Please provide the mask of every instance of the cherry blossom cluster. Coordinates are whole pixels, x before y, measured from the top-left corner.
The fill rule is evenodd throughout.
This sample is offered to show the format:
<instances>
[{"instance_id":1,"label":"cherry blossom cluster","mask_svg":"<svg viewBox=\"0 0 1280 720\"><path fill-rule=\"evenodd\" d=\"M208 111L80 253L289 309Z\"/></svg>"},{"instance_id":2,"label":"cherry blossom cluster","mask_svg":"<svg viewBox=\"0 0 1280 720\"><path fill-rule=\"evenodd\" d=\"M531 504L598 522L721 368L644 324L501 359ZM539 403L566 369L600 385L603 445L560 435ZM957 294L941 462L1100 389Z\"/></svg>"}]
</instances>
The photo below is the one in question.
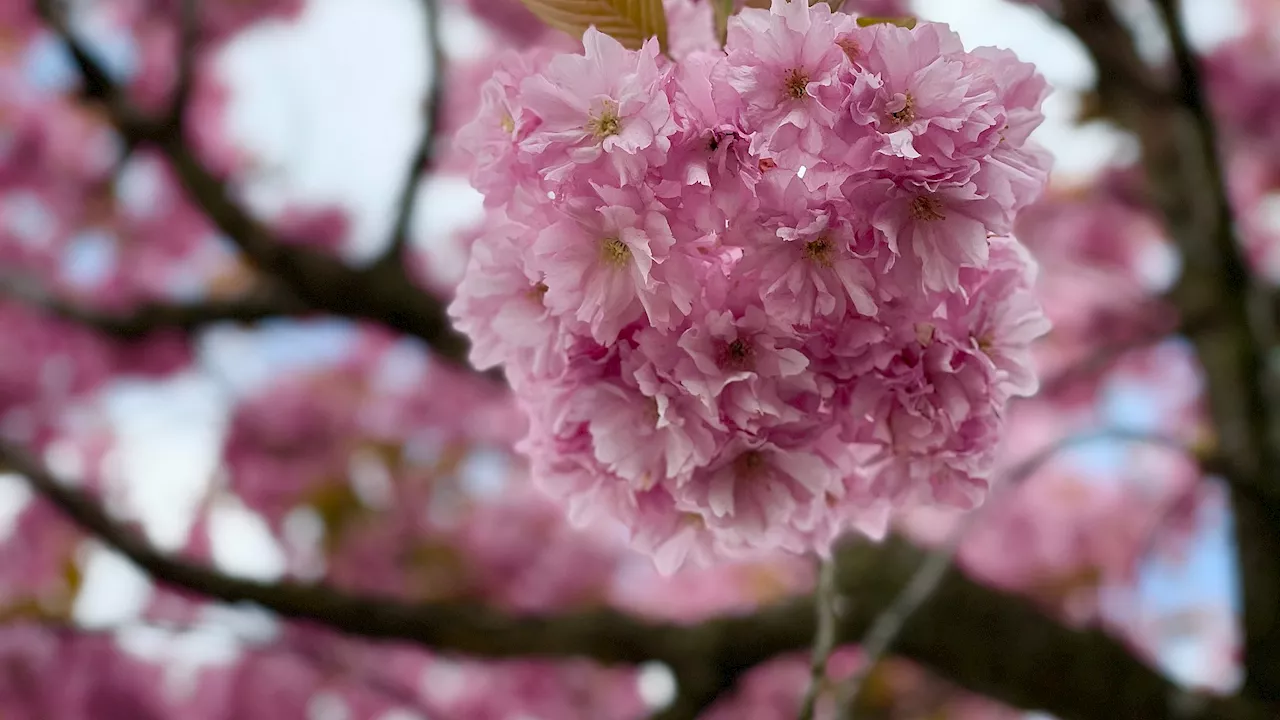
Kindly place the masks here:
<instances>
[{"instance_id":1,"label":"cherry blossom cluster","mask_svg":"<svg viewBox=\"0 0 1280 720\"><path fill-rule=\"evenodd\" d=\"M676 64L663 59L654 40L633 52L593 28L584 33L584 55L519 56L504 64L485 87L482 111L460 136L475 158L472 183L484 193L491 213L450 312L474 343L472 361L480 368L502 365L532 423L522 447L542 488L565 501L576 523L602 514L631 528L634 542L667 570L694 558L819 549L851 527L877 537L895 510L921 506L974 507L986 493L1007 400L1037 389L1027 345L1049 328L1032 293L1034 262L1009 234L1017 212L1037 197L1046 182L1050 158L1027 137L1040 121L1045 81L1009 52L983 48L968 53L945 25L861 24L827 6L776 0L770 11L746 9L731 20L725 51L692 53Z\"/></svg>"}]
</instances>

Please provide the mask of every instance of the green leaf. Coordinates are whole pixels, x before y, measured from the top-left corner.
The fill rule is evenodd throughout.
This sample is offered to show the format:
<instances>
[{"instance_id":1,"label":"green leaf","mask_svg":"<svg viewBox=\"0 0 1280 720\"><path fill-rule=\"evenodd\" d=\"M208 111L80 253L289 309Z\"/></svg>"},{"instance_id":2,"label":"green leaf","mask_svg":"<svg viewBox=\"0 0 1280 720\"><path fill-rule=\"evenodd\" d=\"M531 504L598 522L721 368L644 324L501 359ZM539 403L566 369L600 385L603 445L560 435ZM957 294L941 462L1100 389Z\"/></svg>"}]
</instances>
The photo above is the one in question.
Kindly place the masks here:
<instances>
[{"instance_id":1,"label":"green leaf","mask_svg":"<svg viewBox=\"0 0 1280 720\"><path fill-rule=\"evenodd\" d=\"M721 47L725 46L727 38L727 24L729 19L735 12L735 0L713 0L713 6L715 27L718 39Z\"/></svg>"},{"instance_id":2,"label":"green leaf","mask_svg":"<svg viewBox=\"0 0 1280 720\"><path fill-rule=\"evenodd\" d=\"M903 17L881 17L865 16L863 17L858 17L856 21L858 26L862 27L866 27L877 24L889 24L913 30L917 23L917 18L905 16Z\"/></svg>"},{"instance_id":3,"label":"green leaf","mask_svg":"<svg viewBox=\"0 0 1280 720\"><path fill-rule=\"evenodd\" d=\"M661 46L665 51L667 40L667 26L662 0L522 0L531 11L550 26L578 37L589 27L593 25L601 32L609 35L628 48L639 49L648 38L657 37Z\"/></svg>"}]
</instances>

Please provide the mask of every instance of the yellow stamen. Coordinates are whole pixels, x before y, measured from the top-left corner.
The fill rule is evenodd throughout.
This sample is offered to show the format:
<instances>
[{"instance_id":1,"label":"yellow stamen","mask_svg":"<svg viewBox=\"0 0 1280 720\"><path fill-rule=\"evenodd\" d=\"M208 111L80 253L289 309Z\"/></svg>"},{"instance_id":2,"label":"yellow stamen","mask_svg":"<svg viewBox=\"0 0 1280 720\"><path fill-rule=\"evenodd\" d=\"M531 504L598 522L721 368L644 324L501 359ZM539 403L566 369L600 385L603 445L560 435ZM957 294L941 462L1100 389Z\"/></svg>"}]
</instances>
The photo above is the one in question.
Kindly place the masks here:
<instances>
[{"instance_id":1,"label":"yellow stamen","mask_svg":"<svg viewBox=\"0 0 1280 720\"><path fill-rule=\"evenodd\" d=\"M735 474L741 478L749 478L755 476L765 464L764 457L758 451L749 451L737 457L734 462L734 466Z\"/></svg>"},{"instance_id":2,"label":"yellow stamen","mask_svg":"<svg viewBox=\"0 0 1280 720\"><path fill-rule=\"evenodd\" d=\"M993 349L995 344L995 340L991 333L989 332L975 338L978 349L985 354L990 354Z\"/></svg>"},{"instance_id":3,"label":"yellow stamen","mask_svg":"<svg viewBox=\"0 0 1280 720\"><path fill-rule=\"evenodd\" d=\"M890 113L890 117L893 123L899 126L906 126L915 122L916 118L916 112L913 96L908 92L904 97L904 104L901 109Z\"/></svg>"},{"instance_id":4,"label":"yellow stamen","mask_svg":"<svg viewBox=\"0 0 1280 720\"><path fill-rule=\"evenodd\" d=\"M586 125L586 130L602 141L604 138L620 134L620 120L616 103L609 100L604 100L599 115L592 113Z\"/></svg>"},{"instance_id":5,"label":"yellow stamen","mask_svg":"<svg viewBox=\"0 0 1280 720\"><path fill-rule=\"evenodd\" d=\"M750 369L754 355L754 349L748 341L739 338L723 346L720 351L717 364L722 368L740 371Z\"/></svg>"},{"instance_id":6,"label":"yellow stamen","mask_svg":"<svg viewBox=\"0 0 1280 720\"><path fill-rule=\"evenodd\" d=\"M794 68L788 70L784 78L784 86L786 94L793 99L801 99L807 95L807 86L809 82L809 78L802 68Z\"/></svg>"},{"instance_id":7,"label":"yellow stamen","mask_svg":"<svg viewBox=\"0 0 1280 720\"><path fill-rule=\"evenodd\" d=\"M942 220L946 218L941 203L933 197L921 195L916 197L912 202L909 210L910 216L914 219L928 222Z\"/></svg>"},{"instance_id":8,"label":"yellow stamen","mask_svg":"<svg viewBox=\"0 0 1280 720\"><path fill-rule=\"evenodd\" d=\"M832 268L832 261L831 257L834 250L834 245L828 237L824 236L806 243L804 251L806 258L825 268Z\"/></svg>"},{"instance_id":9,"label":"yellow stamen","mask_svg":"<svg viewBox=\"0 0 1280 720\"><path fill-rule=\"evenodd\" d=\"M627 245L617 238L606 238L602 244L602 258L605 263L617 267L622 267L627 264L631 257L631 251Z\"/></svg>"}]
</instances>

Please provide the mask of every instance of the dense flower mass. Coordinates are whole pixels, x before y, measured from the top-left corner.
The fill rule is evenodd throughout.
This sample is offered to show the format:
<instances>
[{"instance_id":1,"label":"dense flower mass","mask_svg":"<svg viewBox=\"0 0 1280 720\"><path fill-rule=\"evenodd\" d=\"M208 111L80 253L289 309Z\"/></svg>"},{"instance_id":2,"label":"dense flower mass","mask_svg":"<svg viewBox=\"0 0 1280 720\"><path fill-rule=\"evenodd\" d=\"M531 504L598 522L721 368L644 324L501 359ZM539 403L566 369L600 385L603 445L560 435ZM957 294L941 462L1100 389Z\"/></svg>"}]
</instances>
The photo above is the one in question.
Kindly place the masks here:
<instances>
[{"instance_id":1,"label":"dense flower mass","mask_svg":"<svg viewBox=\"0 0 1280 720\"><path fill-rule=\"evenodd\" d=\"M745 9L730 21L726 49L690 53L677 64L660 57L656 40L633 52L591 28L584 37L585 54L513 58L489 80L480 114L462 134L474 158L472 183L486 194L491 213L450 313L474 342L473 361L481 367L503 366L532 423L522 447L542 488L564 500L576 521L603 515L630 527L633 542L669 571L690 558L818 549L851 527L878 536L897 510L933 506L972 508L986 495L1006 402L1037 390L1028 347L1049 328L1032 293L1035 265L1010 233L1017 212L1038 197L1047 180L1049 156L1027 138L1040 121L1046 85L1030 66L997 49L964 50L956 35L943 25L863 24L826 6L775 0L770 10Z\"/></svg>"}]
</instances>

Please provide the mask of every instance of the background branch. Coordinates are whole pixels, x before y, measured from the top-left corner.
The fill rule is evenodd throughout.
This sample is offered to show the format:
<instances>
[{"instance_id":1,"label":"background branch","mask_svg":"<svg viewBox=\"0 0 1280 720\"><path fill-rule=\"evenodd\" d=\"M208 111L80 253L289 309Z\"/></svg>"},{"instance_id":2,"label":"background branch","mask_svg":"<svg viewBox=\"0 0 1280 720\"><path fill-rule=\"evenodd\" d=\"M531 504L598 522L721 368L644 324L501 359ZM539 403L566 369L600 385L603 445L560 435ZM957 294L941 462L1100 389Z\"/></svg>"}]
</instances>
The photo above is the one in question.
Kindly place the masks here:
<instances>
[{"instance_id":1,"label":"background branch","mask_svg":"<svg viewBox=\"0 0 1280 720\"><path fill-rule=\"evenodd\" d=\"M1153 445L1196 457L1196 453L1179 441L1166 436L1116 429L1112 429L1067 437L1046 447L1017 464L995 482L992 493L982 507L967 514L950 533L941 547L929 553L900 593L875 619L860 645L864 655L863 662L853 676L841 686L837 695L837 719L853 720L860 693L871 673L904 631L910 619L940 587L963 541L977 524L1002 502L1007 493L1028 479L1049 462L1067 450L1101 441L1109 441Z\"/></svg>"},{"instance_id":2,"label":"background branch","mask_svg":"<svg viewBox=\"0 0 1280 720\"><path fill-rule=\"evenodd\" d=\"M301 245L284 243L248 213L233 197L227 185L206 168L172 125L140 117L88 50L72 35L54 0L34 0L41 14L67 43L84 82L84 93L103 104L112 122L127 144L150 143L165 155L190 198L260 271L279 280L307 305L320 312L377 323L426 342L437 355L458 366L465 367L469 341L450 326L443 301L423 290L400 264L378 263L364 269L352 268L334 256Z\"/></svg>"},{"instance_id":3,"label":"background branch","mask_svg":"<svg viewBox=\"0 0 1280 720\"><path fill-rule=\"evenodd\" d=\"M267 643L257 638L247 637L231 628L209 621L185 622L168 622L146 618L90 627L75 624L65 619L39 618L0 623L0 630L11 628L37 628L65 640L115 635L127 631L145 630L165 633L173 636L214 635L227 637L244 646L248 653L259 655L287 655L298 659L332 678L344 678L369 690L396 705L418 711L425 717L430 717L434 710L426 706L416 689L348 662L337 653L325 654L323 649L312 644L293 642L286 638Z\"/></svg>"},{"instance_id":4,"label":"background branch","mask_svg":"<svg viewBox=\"0 0 1280 720\"><path fill-rule=\"evenodd\" d=\"M137 340L159 332L195 333L217 323L250 324L273 318L304 316L311 310L287 292L273 286L262 286L239 297L187 303L149 302L124 312L106 312L47 294L21 278L0 278L0 296L9 297L47 312L61 319L76 323L121 340Z\"/></svg>"},{"instance_id":5,"label":"background branch","mask_svg":"<svg viewBox=\"0 0 1280 720\"><path fill-rule=\"evenodd\" d=\"M809 648L817 628L815 600L803 597L743 615L721 616L693 625L652 622L606 608L546 616L515 616L467 602L407 603L389 599L348 594L323 586L289 582L267 583L231 577L210 568L162 554L137 533L109 517L88 493L59 482L41 465L16 448L0 443L0 464L25 477L35 491L81 527L127 557L157 581L229 603L253 602L285 618L314 622L354 636L416 643L437 652L496 658L531 657L553 658L586 657L609 665L661 661L674 671L681 691L675 704L658 717L669 720L694 717L749 669L772 658ZM1017 707L1045 710L1067 720L1120 717L1150 720L1264 720L1270 713L1241 698L1204 698L1189 715L1170 701L1181 692L1163 676L1135 658L1125 646L1097 629L1070 629L1044 615L1028 601L978 584L949 567L896 640L897 652L964 687ZM855 543L837 548L835 581L840 595L856 599L838 619L835 643L858 641L907 586L928 555L893 536L881 544Z\"/></svg>"},{"instance_id":6,"label":"background branch","mask_svg":"<svg viewBox=\"0 0 1280 720\"><path fill-rule=\"evenodd\" d=\"M380 263L402 263L410 238L410 225L415 208L418 188L425 175L429 173L434 163L434 148L438 131L442 121L445 99L445 81L446 63L440 29L441 19L438 0L421 0L427 30L426 35L431 71L429 76L427 93L422 108L423 124L415 151L409 161L405 177L402 183L391 237Z\"/></svg>"},{"instance_id":7,"label":"background branch","mask_svg":"<svg viewBox=\"0 0 1280 720\"><path fill-rule=\"evenodd\" d=\"M1203 92L1199 70L1174 0L1155 0L1173 48L1174 82L1158 82L1158 76L1140 60L1133 37L1105 0L1063 0L1061 22L1081 40L1098 69L1098 94L1102 111L1134 133L1142 148L1142 163L1152 197L1182 258L1183 273L1171 296L1183 317L1213 317L1213 322L1190 337L1206 377L1208 406L1225 465L1230 468L1231 494L1244 603L1246 689L1257 697L1280 704L1280 527L1280 479L1277 475L1274 379L1268 375L1267 357L1274 346L1270 298L1253 283L1236 237L1214 121Z\"/></svg>"},{"instance_id":8,"label":"background branch","mask_svg":"<svg viewBox=\"0 0 1280 720\"><path fill-rule=\"evenodd\" d=\"M177 132L182 133L194 85L195 61L199 48L199 8L200 0L181 0L179 10L179 47L177 77L167 123Z\"/></svg>"}]
</instances>

